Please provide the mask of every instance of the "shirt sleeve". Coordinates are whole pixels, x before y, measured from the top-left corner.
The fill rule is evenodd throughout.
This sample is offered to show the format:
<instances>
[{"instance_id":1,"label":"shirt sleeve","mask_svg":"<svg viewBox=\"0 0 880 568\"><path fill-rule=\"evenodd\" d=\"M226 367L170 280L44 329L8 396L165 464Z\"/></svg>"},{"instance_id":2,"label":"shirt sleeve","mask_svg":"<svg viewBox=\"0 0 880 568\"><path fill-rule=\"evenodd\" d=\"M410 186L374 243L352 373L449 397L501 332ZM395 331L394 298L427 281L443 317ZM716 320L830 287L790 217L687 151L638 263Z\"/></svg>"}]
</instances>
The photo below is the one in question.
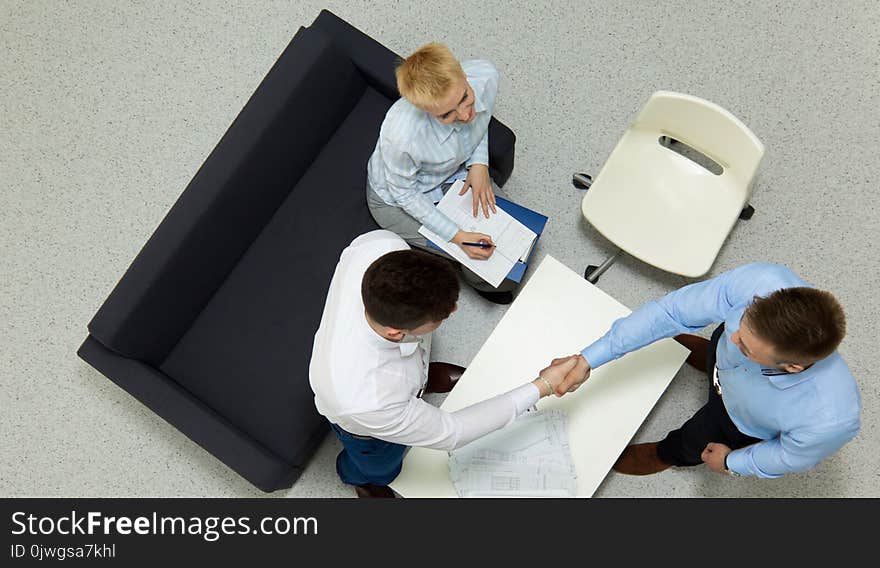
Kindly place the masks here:
<instances>
[{"instance_id":1,"label":"shirt sleeve","mask_svg":"<svg viewBox=\"0 0 880 568\"><path fill-rule=\"evenodd\" d=\"M468 63L468 69L479 79L482 86L481 91L479 95L481 100L486 107L484 111L492 114L497 96L500 75L494 65L487 61L476 61ZM486 131L472 154L466 161L466 167L477 164L489 165L489 154L488 149L489 137L487 124Z\"/></svg>"},{"instance_id":2,"label":"shirt sleeve","mask_svg":"<svg viewBox=\"0 0 880 568\"><path fill-rule=\"evenodd\" d=\"M727 457L727 465L730 470L741 475L751 475L763 478L777 478L789 473L806 471L814 467L826 457L834 453L858 433L858 424L853 428L823 428L800 429L782 433L779 437L754 444L731 452Z\"/></svg>"},{"instance_id":3,"label":"shirt sleeve","mask_svg":"<svg viewBox=\"0 0 880 568\"><path fill-rule=\"evenodd\" d=\"M373 437L398 444L450 451L507 425L528 408L536 403L540 397L538 389L534 384L528 383L513 390L450 413L432 405L419 398L415 398L394 407L350 417L366 428Z\"/></svg>"},{"instance_id":4,"label":"shirt sleeve","mask_svg":"<svg viewBox=\"0 0 880 568\"><path fill-rule=\"evenodd\" d=\"M487 129L471 156L466 161L466 167L470 168L472 165L476 164L489 165L488 146L488 127Z\"/></svg>"},{"instance_id":5,"label":"shirt sleeve","mask_svg":"<svg viewBox=\"0 0 880 568\"><path fill-rule=\"evenodd\" d=\"M408 214L447 241L452 239L458 231L458 225L437 209L429 198L419 191L416 183L419 166L411 155L389 142L383 140L382 147L382 152L387 188L395 202Z\"/></svg>"},{"instance_id":6,"label":"shirt sleeve","mask_svg":"<svg viewBox=\"0 0 880 568\"><path fill-rule=\"evenodd\" d=\"M665 296L659 300L649 302L625 317L617 320L606 334L592 344L583 349L581 353L591 367L595 368L660 339L682 333L698 331L710 324L721 322L734 307L747 305L758 291L773 286L767 284L777 281L774 275L785 268L761 263L753 263L732 270L706 281L688 285Z\"/></svg>"}]
</instances>

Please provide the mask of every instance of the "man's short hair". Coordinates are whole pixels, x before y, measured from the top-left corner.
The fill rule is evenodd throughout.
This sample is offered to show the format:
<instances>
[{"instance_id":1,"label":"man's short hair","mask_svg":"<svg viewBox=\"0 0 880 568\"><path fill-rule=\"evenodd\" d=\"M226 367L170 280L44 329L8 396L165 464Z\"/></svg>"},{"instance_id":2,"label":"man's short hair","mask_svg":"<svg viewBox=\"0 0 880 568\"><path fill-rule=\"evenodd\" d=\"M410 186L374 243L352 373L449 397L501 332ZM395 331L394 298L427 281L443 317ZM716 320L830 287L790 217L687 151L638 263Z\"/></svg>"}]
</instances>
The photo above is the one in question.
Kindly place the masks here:
<instances>
[{"instance_id":1,"label":"man's short hair","mask_svg":"<svg viewBox=\"0 0 880 568\"><path fill-rule=\"evenodd\" d=\"M427 323L440 321L448 317L455 308L460 288L456 272L449 261L426 252L413 250L401 250L388 253L373 262L364 274L361 290L365 310L374 321L384 326L400 329L411 330Z\"/></svg>"},{"instance_id":2,"label":"man's short hair","mask_svg":"<svg viewBox=\"0 0 880 568\"><path fill-rule=\"evenodd\" d=\"M403 61L396 69L396 76L398 89L402 96L415 106L423 109L433 106L443 98L458 79L465 77L464 72L459 62L445 45L433 42L421 47Z\"/></svg>"},{"instance_id":3,"label":"man's short hair","mask_svg":"<svg viewBox=\"0 0 880 568\"><path fill-rule=\"evenodd\" d=\"M777 290L765 297L757 297L744 313L749 328L760 337L773 345L777 355L790 363L811 363L825 358L836 350L846 333L845 315L839 302L828 292L807 287L794 287Z\"/></svg>"}]
</instances>

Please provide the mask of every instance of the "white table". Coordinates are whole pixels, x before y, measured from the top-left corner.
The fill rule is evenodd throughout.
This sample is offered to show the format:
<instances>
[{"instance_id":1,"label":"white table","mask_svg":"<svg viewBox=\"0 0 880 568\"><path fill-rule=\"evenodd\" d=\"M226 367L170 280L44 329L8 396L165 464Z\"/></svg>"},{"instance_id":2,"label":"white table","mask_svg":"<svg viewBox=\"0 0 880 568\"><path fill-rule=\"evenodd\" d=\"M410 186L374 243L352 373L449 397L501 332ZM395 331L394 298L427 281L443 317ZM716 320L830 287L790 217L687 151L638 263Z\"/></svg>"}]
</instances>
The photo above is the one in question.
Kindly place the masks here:
<instances>
[{"instance_id":1,"label":"white table","mask_svg":"<svg viewBox=\"0 0 880 568\"><path fill-rule=\"evenodd\" d=\"M615 320L630 313L628 309L552 257L546 256L442 405L443 410L454 411L509 390L530 380L556 356L576 353L606 332ZM538 409L562 408L568 413L570 446L577 471L577 496L590 498L686 359L688 351L670 338L655 343L593 371L589 380L575 392L561 398L549 397L538 402ZM447 452L413 447L406 456L401 473L390 486L403 497L457 497L449 477Z\"/></svg>"}]
</instances>

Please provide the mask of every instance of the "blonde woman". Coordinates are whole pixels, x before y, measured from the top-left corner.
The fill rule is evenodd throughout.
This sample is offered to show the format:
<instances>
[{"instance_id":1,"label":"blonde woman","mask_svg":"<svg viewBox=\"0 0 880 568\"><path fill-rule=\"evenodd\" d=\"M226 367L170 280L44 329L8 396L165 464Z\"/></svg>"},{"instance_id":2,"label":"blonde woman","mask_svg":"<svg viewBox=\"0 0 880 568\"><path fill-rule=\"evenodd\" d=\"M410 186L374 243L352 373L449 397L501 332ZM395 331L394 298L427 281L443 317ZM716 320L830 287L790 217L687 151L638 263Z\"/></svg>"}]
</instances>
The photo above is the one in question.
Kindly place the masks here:
<instances>
[{"instance_id":1,"label":"blonde woman","mask_svg":"<svg viewBox=\"0 0 880 568\"><path fill-rule=\"evenodd\" d=\"M367 201L372 215L380 226L398 234L410 245L438 254L443 254L427 247L426 238L417 232L422 223L443 238L460 246L465 254L474 259L489 259L494 249L468 245L463 243L493 244L490 235L463 231L435 206L455 180L465 180L461 194L471 192L473 199L473 214L488 216L496 213L495 196L488 168L488 127L497 93L499 77L497 70L490 62L482 60L458 61L445 45L430 42L405 59L396 70L397 85L402 97L388 111L381 127L376 147L368 163ZM514 283L507 281L496 289L465 268L463 272L464 280L489 300L499 303L510 303Z\"/></svg>"}]
</instances>

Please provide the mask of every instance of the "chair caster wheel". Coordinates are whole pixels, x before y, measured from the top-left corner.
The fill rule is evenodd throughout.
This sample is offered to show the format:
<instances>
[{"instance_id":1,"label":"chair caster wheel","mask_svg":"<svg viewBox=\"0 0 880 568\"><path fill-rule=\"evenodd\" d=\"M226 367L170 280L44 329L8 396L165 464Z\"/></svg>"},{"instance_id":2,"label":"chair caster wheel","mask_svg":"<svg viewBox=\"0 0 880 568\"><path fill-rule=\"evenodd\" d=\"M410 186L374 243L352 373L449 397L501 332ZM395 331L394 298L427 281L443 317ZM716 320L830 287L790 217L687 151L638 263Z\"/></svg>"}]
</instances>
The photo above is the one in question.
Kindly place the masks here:
<instances>
[{"instance_id":1,"label":"chair caster wheel","mask_svg":"<svg viewBox=\"0 0 880 568\"><path fill-rule=\"evenodd\" d=\"M755 212L754 206L748 205L744 208L743 208L738 218L742 220L747 220L751 219Z\"/></svg>"},{"instance_id":2,"label":"chair caster wheel","mask_svg":"<svg viewBox=\"0 0 880 568\"><path fill-rule=\"evenodd\" d=\"M595 281L591 280L592 274L598 269L598 265L588 265L585 270L584 274L584 278L589 281L595 284L596 281L598 281L597 277Z\"/></svg>"},{"instance_id":3,"label":"chair caster wheel","mask_svg":"<svg viewBox=\"0 0 880 568\"><path fill-rule=\"evenodd\" d=\"M586 190L591 186L592 182L592 178L589 174L583 173L575 173L572 178L572 183L576 188Z\"/></svg>"}]
</instances>

